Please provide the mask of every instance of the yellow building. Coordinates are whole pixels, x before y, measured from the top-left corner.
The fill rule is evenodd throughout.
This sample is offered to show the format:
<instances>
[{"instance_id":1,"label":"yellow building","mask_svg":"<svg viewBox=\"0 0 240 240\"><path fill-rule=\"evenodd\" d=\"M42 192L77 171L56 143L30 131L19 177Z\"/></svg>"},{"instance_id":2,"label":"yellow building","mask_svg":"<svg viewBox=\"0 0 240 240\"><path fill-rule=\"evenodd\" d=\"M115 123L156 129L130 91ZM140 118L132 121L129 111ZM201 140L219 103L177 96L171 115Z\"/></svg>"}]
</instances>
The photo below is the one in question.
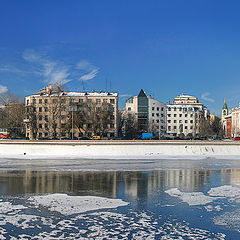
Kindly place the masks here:
<instances>
[{"instance_id":1,"label":"yellow building","mask_svg":"<svg viewBox=\"0 0 240 240\"><path fill-rule=\"evenodd\" d=\"M29 139L54 138L60 139L63 138L80 138L85 136L90 138L98 136L102 138L110 138L118 135L118 93L114 92L104 92L100 91L84 92L71 92L63 91L59 88L54 88L51 84L44 89L32 95L25 97L25 101L26 117L24 121L26 128L26 135Z\"/></svg>"}]
</instances>

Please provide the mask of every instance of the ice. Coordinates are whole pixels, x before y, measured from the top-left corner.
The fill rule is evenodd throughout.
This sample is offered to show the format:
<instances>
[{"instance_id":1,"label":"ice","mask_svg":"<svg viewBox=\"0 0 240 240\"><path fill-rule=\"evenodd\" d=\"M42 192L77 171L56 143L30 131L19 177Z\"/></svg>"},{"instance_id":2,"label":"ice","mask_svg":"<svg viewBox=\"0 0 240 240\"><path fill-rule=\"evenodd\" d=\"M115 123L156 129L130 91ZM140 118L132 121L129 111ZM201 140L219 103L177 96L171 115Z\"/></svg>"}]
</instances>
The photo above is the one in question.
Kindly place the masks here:
<instances>
[{"instance_id":1,"label":"ice","mask_svg":"<svg viewBox=\"0 0 240 240\"><path fill-rule=\"evenodd\" d=\"M226 185L218 187L215 188L211 188L208 192L209 195L212 196L219 196L223 197L230 198L229 200L233 201L240 202L240 188L231 186L232 185Z\"/></svg>"},{"instance_id":2,"label":"ice","mask_svg":"<svg viewBox=\"0 0 240 240\"><path fill-rule=\"evenodd\" d=\"M86 212L89 211L103 209L116 208L121 206L125 206L129 204L128 202L125 202L119 199L112 199L100 197L90 196L69 196L66 194L48 194L50 195L36 196L30 197L29 199L32 203L46 207L51 211L56 211L64 215L68 215Z\"/></svg>"},{"instance_id":3,"label":"ice","mask_svg":"<svg viewBox=\"0 0 240 240\"><path fill-rule=\"evenodd\" d=\"M189 192L191 193L186 192L182 192L176 188L174 188L164 191L171 196L174 197L181 199L184 202L191 206L194 205L204 205L212 202L217 199L216 197L212 197L204 195L202 192Z\"/></svg>"},{"instance_id":4,"label":"ice","mask_svg":"<svg viewBox=\"0 0 240 240\"><path fill-rule=\"evenodd\" d=\"M240 232L240 209L238 209L232 212L228 212L223 214L219 216L214 217L213 222L217 225L225 226L233 230Z\"/></svg>"}]
</instances>

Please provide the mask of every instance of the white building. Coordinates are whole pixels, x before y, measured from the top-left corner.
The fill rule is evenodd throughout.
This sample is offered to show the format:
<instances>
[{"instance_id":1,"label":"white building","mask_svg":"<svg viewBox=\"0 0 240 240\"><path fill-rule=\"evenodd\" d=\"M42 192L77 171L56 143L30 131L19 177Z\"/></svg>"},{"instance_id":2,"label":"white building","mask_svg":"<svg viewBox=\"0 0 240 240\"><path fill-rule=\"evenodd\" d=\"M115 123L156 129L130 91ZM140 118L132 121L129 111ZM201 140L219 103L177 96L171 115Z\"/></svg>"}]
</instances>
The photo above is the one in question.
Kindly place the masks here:
<instances>
[{"instance_id":1,"label":"white building","mask_svg":"<svg viewBox=\"0 0 240 240\"><path fill-rule=\"evenodd\" d=\"M167 134L175 137L181 134L183 134L186 136L190 134L194 137L199 131L197 123L202 112L199 108L189 104L168 104L167 107Z\"/></svg>"},{"instance_id":2,"label":"white building","mask_svg":"<svg viewBox=\"0 0 240 240\"><path fill-rule=\"evenodd\" d=\"M159 135L165 135L166 131L166 104L154 99L150 96L147 96L145 92L141 90L138 96L136 96L129 98L126 102L125 106L125 110L127 113L131 113L135 115L138 121L138 124L139 128L145 131L154 131L158 132Z\"/></svg>"},{"instance_id":3,"label":"white building","mask_svg":"<svg viewBox=\"0 0 240 240\"><path fill-rule=\"evenodd\" d=\"M179 134L184 134L184 136L196 136L199 132L199 122L201 117L208 119L209 115L209 111L208 110L203 104L198 101L198 98L193 96L182 94L174 98L173 103L174 104L169 104L165 107L167 107L167 134L175 137L181 135Z\"/></svg>"}]
</instances>

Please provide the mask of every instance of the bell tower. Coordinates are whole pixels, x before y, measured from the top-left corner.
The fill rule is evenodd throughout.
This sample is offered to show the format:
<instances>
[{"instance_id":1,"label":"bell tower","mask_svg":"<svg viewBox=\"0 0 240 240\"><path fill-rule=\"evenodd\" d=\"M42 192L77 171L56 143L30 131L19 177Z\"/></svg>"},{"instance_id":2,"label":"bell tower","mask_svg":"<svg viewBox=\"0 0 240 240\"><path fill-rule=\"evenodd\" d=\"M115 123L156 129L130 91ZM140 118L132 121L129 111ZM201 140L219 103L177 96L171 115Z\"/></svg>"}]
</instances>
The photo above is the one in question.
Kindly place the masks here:
<instances>
[{"instance_id":1,"label":"bell tower","mask_svg":"<svg viewBox=\"0 0 240 240\"><path fill-rule=\"evenodd\" d=\"M228 109L226 101L226 97L224 100L224 104L222 108L222 120L225 119L225 118L228 114Z\"/></svg>"}]
</instances>

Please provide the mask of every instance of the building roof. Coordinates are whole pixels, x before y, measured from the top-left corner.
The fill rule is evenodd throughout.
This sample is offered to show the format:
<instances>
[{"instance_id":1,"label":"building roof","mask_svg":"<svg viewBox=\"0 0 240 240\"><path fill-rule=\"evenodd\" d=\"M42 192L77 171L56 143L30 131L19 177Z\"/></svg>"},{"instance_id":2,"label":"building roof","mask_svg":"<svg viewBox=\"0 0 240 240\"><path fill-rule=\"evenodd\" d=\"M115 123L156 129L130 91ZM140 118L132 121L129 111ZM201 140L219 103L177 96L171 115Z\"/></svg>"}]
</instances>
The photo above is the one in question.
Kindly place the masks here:
<instances>
[{"instance_id":1,"label":"building roof","mask_svg":"<svg viewBox=\"0 0 240 240\"><path fill-rule=\"evenodd\" d=\"M222 108L224 111L224 109L228 110L228 108L226 102L226 97L224 100L224 104Z\"/></svg>"},{"instance_id":2,"label":"building roof","mask_svg":"<svg viewBox=\"0 0 240 240\"><path fill-rule=\"evenodd\" d=\"M142 90L144 89L141 89L138 95L138 97L147 97L146 93Z\"/></svg>"},{"instance_id":3,"label":"building roof","mask_svg":"<svg viewBox=\"0 0 240 240\"><path fill-rule=\"evenodd\" d=\"M117 97L118 95L118 93L116 92L99 92L94 91L90 92L61 92L60 94L55 92L50 93L44 92L33 94L27 97L55 97L60 96L77 97L110 97Z\"/></svg>"}]
</instances>

